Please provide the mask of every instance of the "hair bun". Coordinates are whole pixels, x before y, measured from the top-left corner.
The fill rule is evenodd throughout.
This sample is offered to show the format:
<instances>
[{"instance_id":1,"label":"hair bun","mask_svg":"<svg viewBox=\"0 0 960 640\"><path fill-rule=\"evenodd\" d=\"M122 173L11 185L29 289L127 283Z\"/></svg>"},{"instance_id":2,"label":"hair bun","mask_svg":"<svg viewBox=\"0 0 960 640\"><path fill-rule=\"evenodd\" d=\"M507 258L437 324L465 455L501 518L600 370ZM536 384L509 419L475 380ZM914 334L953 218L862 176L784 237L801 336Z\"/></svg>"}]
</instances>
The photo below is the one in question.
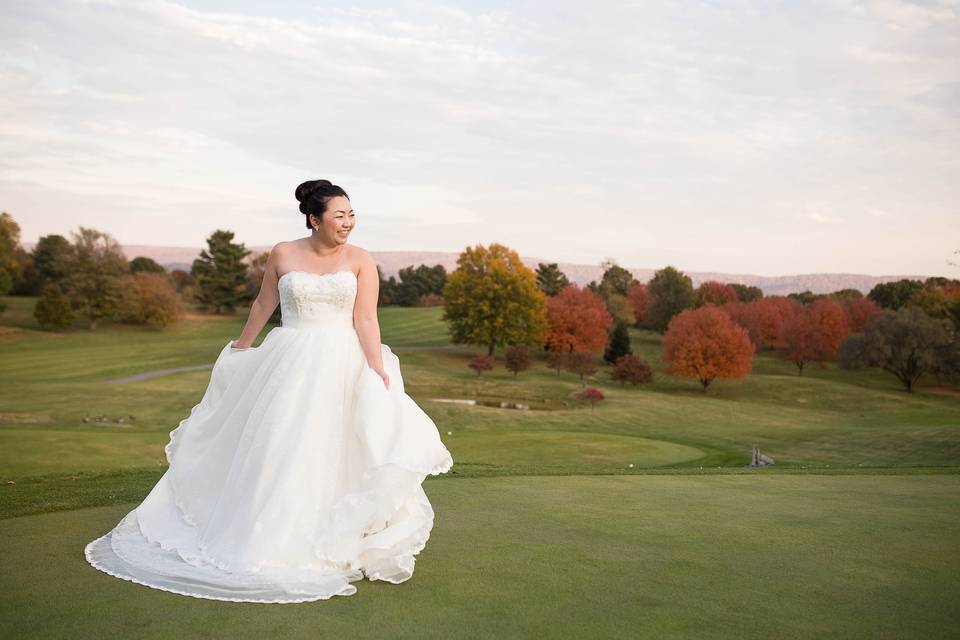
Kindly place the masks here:
<instances>
[{"instance_id":1,"label":"hair bun","mask_svg":"<svg viewBox=\"0 0 960 640\"><path fill-rule=\"evenodd\" d=\"M316 190L333 186L329 180L321 179L317 180L310 180L302 183L295 189L295 198L302 203L312 195Z\"/></svg>"},{"instance_id":2,"label":"hair bun","mask_svg":"<svg viewBox=\"0 0 960 640\"><path fill-rule=\"evenodd\" d=\"M328 202L331 198L341 196L349 198L346 192L340 187L325 179L304 181L295 190L295 197L300 202L299 209L301 213L307 215L306 224L307 229L312 228L309 219L309 215L315 215L318 219L322 217Z\"/></svg>"}]
</instances>

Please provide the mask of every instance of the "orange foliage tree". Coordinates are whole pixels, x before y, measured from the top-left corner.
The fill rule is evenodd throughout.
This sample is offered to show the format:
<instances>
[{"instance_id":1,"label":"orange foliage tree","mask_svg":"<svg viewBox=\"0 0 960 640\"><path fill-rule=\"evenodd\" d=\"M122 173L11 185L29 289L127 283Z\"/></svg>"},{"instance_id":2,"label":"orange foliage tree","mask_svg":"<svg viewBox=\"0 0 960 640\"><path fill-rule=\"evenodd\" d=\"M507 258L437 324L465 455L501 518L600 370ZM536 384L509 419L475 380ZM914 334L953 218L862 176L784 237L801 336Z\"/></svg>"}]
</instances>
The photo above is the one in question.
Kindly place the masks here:
<instances>
[{"instance_id":1,"label":"orange foliage tree","mask_svg":"<svg viewBox=\"0 0 960 640\"><path fill-rule=\"evenodd\" d=\"M803 308L784 326L784 338L783 355L798 367L798 375L802 375L803 367L810 362L821 362L836 359L840 345L850 333L846 315L841 304L837 300L830 298L822 298Z\"/></svg>"},{"instance_id":2,"label":"orange foliage tree","mask_svg":"<svg viewBox=\"0 0 960 640\"><path fill-rule=\"evenodd\" d=\"M602 298L589 289L581 288L574 284L565 288L555 296L547 300L547 322L548 326L547 345L550 350L570 353L575 350L599 353L604 350L608 339L608 329L614 321Z\"/></svg>"},{"instance_id":3,"label":"orange foliage tree","mask_svg":"<svg viewBox=\"0 0 960 640\"><path fill-rule=\"evenodd\" d=\"M736 302L738 300L736 289L730 285L714 281L705 281L695 290L695 305L698 307L708 304L713 304L719 306L728 303Z\"/></svg>"},{"instance_id":4,"label":"orange foliage tree","mask_svg":"<svg viewBox=\"0 0 960 640\"><path fill-rule=\"evenodd\" d=\"M712 304L699 308L682 311L670 321L663 339L662 358L668 365L668 371L679 376L697 379L701 384L704 392L714 379L741 379L750 372L755 349L746 330L733 321L727 313Z\"/></svg>"},{"instance_id":5,"label":"orange foliage tree","mask_svg":"<svg viewBox=\"0 0 960 640\"><path fill-rule=\"evenodd\" d=\"M635 318L635 326L639 326L643 321L650 298L649 290L646 284L642 283L636 283L629 287L627 296L632 306Z\"/></svg>"},{"instance_id":6,"label":"orange foliage tree","mask_svg":"<svg viewBox=\"0 0 960 640\"><path fill-rule=\"evenodd\" d=\"M746 329L753 344L758 347L779 347L783 345L784 337L784 329L786 322L796 314L800 305L795 301L782 297L767 297L748 303L737 302L724 305L723 309L741 326Z\"/></svg>"},{"instance_id":7,"label":"orange foliage tree","mask_svg":"<svg viewBox=\"0 0 960 640\"><path fill-rule=\"evenodd\" d=\"M865 297L862 298L846 300L843 304L843 308L846 315L847 322L851 333L863 333L867 324L872 317L880 312L881 308L876 302L871 299Z\"/></svg>"}]
</instances>

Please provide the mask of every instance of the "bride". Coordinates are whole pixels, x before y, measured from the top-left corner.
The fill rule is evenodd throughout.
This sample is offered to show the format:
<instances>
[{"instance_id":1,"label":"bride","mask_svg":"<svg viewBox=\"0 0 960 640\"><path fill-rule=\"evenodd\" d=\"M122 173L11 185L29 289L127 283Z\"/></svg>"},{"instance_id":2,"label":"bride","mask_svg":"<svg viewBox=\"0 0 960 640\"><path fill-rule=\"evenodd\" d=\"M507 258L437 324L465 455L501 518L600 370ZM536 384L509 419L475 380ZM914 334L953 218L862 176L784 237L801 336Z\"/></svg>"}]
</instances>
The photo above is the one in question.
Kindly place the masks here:
<instances>
[{"instance_id":1,"label":"bride","mask_svg":"<svg viewBox=\"0 0 960 640\"><path fill-rule=\"evenodd\" d=\"M128 513L111 531L86 545L85 557L94 567L116 577L173 593L218 600L279 603L305 602L356 593L353 583L365 578L400 584L413 576L415 557L426 545L435 515L421 485L426 476L446 473L454 464L433 422L404 391L398 357L381 341L377 313L379 274L370 254L346 241L356 222L346 191L324 179L299 184L295 194L312 236L275 245L268 256L261 289L240 336L222 347L201 400L173 431L165 448L168 469L139 506ZM270 330L258 347L251 346L279 302L283 324Z\"/></svg>"}]
</instances>

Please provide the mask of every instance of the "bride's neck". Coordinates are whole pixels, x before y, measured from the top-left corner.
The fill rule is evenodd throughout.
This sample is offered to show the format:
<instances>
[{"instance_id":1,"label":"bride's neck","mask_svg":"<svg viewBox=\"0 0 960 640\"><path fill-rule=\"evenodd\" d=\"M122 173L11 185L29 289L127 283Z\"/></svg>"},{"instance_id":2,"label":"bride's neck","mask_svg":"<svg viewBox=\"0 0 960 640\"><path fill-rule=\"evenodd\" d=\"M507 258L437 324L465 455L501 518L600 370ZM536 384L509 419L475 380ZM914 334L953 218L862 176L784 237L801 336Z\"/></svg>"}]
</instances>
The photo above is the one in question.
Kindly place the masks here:
<instances>
[{"instance_id":1,"label":"bride's neck","mask_svg":"<svg viewBox=\"0 0 960 640\"><path fill-rule=\"evenodd\" d=\"M345 244L328 244L324 242L318 237L314 235L307 238L308 243L312 251L318 255L323 256L330 256L338 254L344 250Z\"/></svg>"}]
</instances>

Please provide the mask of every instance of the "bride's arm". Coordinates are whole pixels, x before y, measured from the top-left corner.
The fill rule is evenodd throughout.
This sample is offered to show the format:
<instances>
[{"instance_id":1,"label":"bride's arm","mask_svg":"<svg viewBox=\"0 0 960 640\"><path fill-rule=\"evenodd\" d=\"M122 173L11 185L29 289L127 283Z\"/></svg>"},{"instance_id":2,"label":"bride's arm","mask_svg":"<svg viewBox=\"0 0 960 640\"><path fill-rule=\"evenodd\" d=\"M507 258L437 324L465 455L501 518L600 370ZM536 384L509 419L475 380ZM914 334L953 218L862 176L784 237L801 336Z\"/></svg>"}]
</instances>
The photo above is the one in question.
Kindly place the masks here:
<instances>
[{"instance_id":1,"label":"bride's arm","mask_svg":"<svg viewBox=\"0 0 960 640\"><path fill-rule=\"evenodd\" d=\"M278 279L276 266L277 258L277 248L275 245L271 250L265 266L263 278L258 295L251 307L247 320L239 338L233 342L233 347L237 349L245 349L250 347L273 313L279 302Z\"/></svg>"},{"instance_id":2,"label":"bride's arm","mask_svg":"<svg viewBox=\"0 0 960 640\"><path fill-rule=\"evenodd\" d=\"M360 269L358 275L358 289L353 314L354 326L369 367L379 374L388 385L388 379L383 367L381 347L381 336L377 313L377 304L379 296L379 276L376 263L370 255L364 251L360 263Z\"/></svg>"}]
</instances>

